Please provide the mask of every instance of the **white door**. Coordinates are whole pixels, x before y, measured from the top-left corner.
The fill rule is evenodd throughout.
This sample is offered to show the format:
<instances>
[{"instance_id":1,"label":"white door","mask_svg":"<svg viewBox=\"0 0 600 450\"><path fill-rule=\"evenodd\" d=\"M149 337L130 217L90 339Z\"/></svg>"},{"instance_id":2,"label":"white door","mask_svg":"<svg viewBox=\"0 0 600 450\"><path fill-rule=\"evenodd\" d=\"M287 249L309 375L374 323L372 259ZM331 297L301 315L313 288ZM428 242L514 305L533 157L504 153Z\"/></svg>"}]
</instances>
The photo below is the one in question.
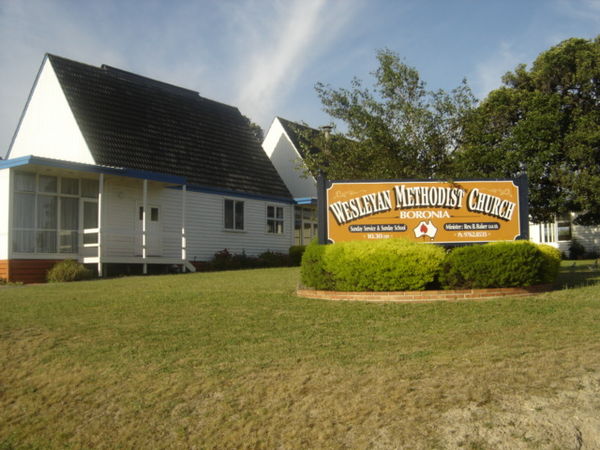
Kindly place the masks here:
<instances>
[{"instance_id":1,"label":"white door","mask_svg":"<svg viewBox=\"0 0 600 450\"><path fill-rule=\"evenodd\" d=\"M146 242L147 256L162 256L162 240L161 217L161 211L159 205L148 205L148 211L146 221ZM137 213L138 231L140 237L142 235L143 223L143 206L139 204ZM141 237L140 239L140 245L141 243Z\"/></svg>"}]
</instances>

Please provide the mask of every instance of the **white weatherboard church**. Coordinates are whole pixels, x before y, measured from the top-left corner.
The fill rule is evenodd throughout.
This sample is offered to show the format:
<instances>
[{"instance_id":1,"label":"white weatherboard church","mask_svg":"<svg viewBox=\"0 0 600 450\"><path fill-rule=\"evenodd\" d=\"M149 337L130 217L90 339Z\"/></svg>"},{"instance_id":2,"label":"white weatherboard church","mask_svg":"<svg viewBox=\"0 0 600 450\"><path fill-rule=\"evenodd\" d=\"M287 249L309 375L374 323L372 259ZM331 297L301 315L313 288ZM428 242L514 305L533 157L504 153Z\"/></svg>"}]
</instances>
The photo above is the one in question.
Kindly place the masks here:
<instances>
[{"instance_id":1,"label":"white weatherboard church","mask_svg":"<svg viewBox=\"0 0 600 450\"><path fill-rule=\"evenodd\" d=\"M35 282L44 281L47 270L59 260L71 258L96 267L101 276L116 264L136 265L146 270L151 264L174 265L193 271L197 262L209 260L215 253L226 248L231 252L256 255L268 250L287 253L293 242L294 199L251 131L247 121L236 108L201 97L197 92L153 80L108 66L96 67L46 54L5 160L0 161L0 277L13 281Z\"/></svg>"}]
</instances>

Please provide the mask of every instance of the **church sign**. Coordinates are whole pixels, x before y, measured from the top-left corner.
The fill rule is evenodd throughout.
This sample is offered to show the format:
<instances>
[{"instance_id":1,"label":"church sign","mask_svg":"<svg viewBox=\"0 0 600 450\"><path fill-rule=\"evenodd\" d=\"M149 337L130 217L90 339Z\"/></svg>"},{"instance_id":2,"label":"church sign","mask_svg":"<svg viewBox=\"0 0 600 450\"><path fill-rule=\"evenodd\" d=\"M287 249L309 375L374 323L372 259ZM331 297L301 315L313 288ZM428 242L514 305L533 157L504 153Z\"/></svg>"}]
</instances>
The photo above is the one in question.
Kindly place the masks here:
<instances>
[{"instance_id":1,"label":"church sign","mask_svg":"<svg viewBox=\"0 0 600 450\"><path fill-rule=\"evenodd\" d=\"M508 241L528 238L527 180L525 175L513 180L425 181L328 181L323 179L319 181L320 243L359 240L402 238L420 242L447 244L475 243L495 241Z\"/></svg>"}]
</instances>

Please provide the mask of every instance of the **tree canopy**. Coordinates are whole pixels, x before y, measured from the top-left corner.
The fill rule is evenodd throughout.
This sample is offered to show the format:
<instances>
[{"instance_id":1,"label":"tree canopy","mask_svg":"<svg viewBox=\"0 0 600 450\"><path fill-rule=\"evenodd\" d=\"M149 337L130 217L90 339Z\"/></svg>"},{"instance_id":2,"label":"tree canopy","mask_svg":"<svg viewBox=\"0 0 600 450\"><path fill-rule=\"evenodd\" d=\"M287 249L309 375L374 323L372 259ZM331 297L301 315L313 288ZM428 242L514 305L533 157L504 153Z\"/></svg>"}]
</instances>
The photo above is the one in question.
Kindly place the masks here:
<instances>
[{"instance_id":1,"label":"tree canopy","mask_svg":"<svg viewBox=\"0 0 600 450\"><path fill-rule=\"evenodd\" d=\"M331 117L341 122L346 131L342 133L333 133L329 138L322 134L311 142L314 147L320 148L322 152L307 152L305 162L313 174L322 169L330 178L417 178L444 177L449 174L451 155L458 145L464 116L473 107L475 99L465 81L449 94L442 90L428 91L417 70L403 63L397 54L388 50L382 50L377 53L378 69L372 73L374 80L373 88L364 87L363 82L355 78L350 89L335 89L318 82L316 89L325 110Z\"/></svg>"},{"instance_id":2,"label":"tree canopy","mask_svg":"<svg viewBox=\"0 0 600 450\"><path fill-rule=\"evenodd\" d=\"M579 211L578 222L585 224L600 223L600 37L592 40L574 38L566 40L539 55L530 68L520 65L503 77L503 86L491 92L481 104L465 116L461 147L453 157L453 172L456 176L479 177L512 177L525 168L529 177L530 195L530 214L535 222L548 221L566 211Z\"/></svg>"}]
</instances>

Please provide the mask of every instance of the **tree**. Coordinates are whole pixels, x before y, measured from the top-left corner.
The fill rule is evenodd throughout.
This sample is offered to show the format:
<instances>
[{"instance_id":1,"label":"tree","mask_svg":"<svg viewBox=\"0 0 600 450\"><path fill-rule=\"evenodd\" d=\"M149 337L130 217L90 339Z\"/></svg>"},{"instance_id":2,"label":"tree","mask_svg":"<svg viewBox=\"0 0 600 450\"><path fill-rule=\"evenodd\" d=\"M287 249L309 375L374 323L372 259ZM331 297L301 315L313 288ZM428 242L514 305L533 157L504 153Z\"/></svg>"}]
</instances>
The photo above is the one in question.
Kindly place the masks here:
<instances>
[{"instance_id":1,"label":"tree","mask_svg":"<svg viewBox=\"0 0 600 450\"><path fill-rule=\"evenodd\" d=\"M306 151L305 162L312 174L322 169L330 178L417 178L444 177L449 174L450 157L459 142L463 117L473 107L475 100L465 81L450 93L442 91L428 91L417 70L403 63L396 53L387 50L377 52L378 68L373 74L375 81L372 89L363 87L362 81L354 78L349 89L334 89L321 83L316 84L316 89L325 110L332 118L342 122L347 131L343 133L334 133L329 137L322 134L316 138L312 137L310 146L323 150L318 152Z\"/></svg>"},{"instance_id":2,"label":"tree","mask_svg":"<svg viewBox=\"0 0 600 450\"><path fill-rule=\"evenodd\" d=\"M539 55L529 71L525 65L520 65L503 77L503 86L491 92L485 100L465 117L461 148L455 154L453 171L457 176L478 177L511 177L526 169L529 178L530 194L530 214L535 222L549 221L567 211L580 211L577 221L583 224L600 224L600 36L593 40L572 38L564 41Z\"/></svg>"},{"instance_id":3,"label":"tree","mask_svg":"<svg viewBox=\"0 0 600 450\"><path fill-rule=\"evenodd\" d=\"M246 116L244 115L243 117L245 120L253 136L257 141L261 145L264 139L264 133L261 127Z\"/></svg>"}]
</instances>

